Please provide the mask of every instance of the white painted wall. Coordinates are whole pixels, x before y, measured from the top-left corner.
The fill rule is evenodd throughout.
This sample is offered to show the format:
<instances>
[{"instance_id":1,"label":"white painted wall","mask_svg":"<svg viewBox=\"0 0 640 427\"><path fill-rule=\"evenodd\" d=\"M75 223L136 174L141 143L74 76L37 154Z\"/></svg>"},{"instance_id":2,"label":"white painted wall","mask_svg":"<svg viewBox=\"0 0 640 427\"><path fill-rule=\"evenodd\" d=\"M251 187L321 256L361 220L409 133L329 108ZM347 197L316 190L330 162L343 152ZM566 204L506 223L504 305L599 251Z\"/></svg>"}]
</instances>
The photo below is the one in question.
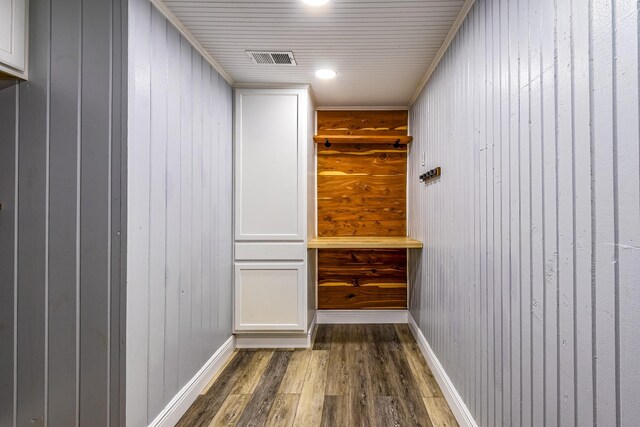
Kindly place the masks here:
<instances>
[{"instance_id":1,"label":"white painted wall","mask_svg":"<svg viewBox=\"0 0 640 427\"><path fill-rule=\"evenodd\" d=\"M81 426L104 427L124 424L124 306L126 211L125 171L127 99L126 1L64 2L46 0L28 2L30 79L0 89L0 316L0 426ZM20 8L26 1L0 0L0 32L4 31L5 7L11 4Z\"/></svg>"},{"instance_id":2,"label":"white painted wall","mask_svg":"<svg viewBox=\"0 0 640 427\"><path fill-rule=\"evenodd\" d=\"M128 180L127 362L127 426L147 425L231 335L232 231L232 109L232 89L202 57L147 0L131 0L130 5L129 45L130 61Z\"/></svg>"},{"instance_id":3,"label":"white painted wall","mask_svg":"<svg viewBox=\"0 0 640 427\"><path fill-rule=\"evenodd\" d=\"M640 146L638 134L638 2L629 0L556 1L550 0L478 0L440 65L410 112L411 133L414 137L409 160L410 235L424 241L423 251L411 251L411 312L480 426L554 425L636 426L640 413L637 397L640 380L640 215ZM418 182L420 173L441 165L443 177L427 185ZM426 153L426 166L421 166L421 151Z\"/></svg>"}]
</instances>

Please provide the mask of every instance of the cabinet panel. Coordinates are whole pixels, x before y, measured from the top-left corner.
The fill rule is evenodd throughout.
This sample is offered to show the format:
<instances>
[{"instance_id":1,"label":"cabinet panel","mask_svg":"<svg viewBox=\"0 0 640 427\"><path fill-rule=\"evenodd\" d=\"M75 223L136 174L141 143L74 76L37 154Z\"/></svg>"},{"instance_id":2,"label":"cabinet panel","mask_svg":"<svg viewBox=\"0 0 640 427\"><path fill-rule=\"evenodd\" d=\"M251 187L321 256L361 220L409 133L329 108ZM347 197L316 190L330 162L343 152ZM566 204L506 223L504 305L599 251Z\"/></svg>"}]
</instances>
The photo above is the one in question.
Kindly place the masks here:
<instances>
[{"instance_id":1,"label":"cabinet panel","mask_svg":"<svg viewBox=\"0 0 640 427\"><path fill-rule=\"evenodd\" d=\"M249 242L245 243L235 243L235 260L240 261L305 261L306 247L304 243L290 242Z\"/></svg>"},{"instance_id":2,"label":"cabinet panel","mask_svg":"<svg viewBox=\"0 0 640 427\"><path fill-rule=\"evenodd\" d=\"M300 93L289 91L261 91L239 90L236 95L236 142L235 146L236 162L236 240L304 240L303 234L305 217L303 211L305 177L302 160L305 152L305 145L301 144L303 127L300 120L300 114L304 108Z\"/></svg>"},{"instance_id":3,"label":"cabinet panel","mask_svg":"<svg viewBox=\"0 0 640 427\"><path fill-rule=\"evenodd\" d=\"M0 0L0 71L4 71L10 74L14 74L20 77L24 77L21 72L25 71L25 48L26 30L27 26L26 21L26 0Z\"/></svg>"},{"instance_id":4,"label":"cabinet panel","mask_svg":"<svg viewBox=\"0 0 640 427\"><path fill-rule=\"evenodd\" d=\"M236 263L235 268L235 331L305 331L306 303L304 290L306 286L304 264L300 263Z\"/></svg>"}]
</instances>

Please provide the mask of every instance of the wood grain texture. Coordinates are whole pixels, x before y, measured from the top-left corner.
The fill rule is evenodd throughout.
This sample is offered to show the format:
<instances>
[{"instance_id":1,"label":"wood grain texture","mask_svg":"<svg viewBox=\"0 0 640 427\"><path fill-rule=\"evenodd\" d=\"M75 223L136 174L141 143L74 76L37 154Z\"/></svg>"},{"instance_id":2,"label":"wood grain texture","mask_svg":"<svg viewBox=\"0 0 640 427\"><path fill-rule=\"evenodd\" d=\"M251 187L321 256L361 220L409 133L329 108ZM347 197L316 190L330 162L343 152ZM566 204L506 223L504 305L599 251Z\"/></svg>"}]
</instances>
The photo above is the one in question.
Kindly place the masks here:
<instances>
[{"instance_id":1,"label":"wood grain texture","mask_svg":"<svg viewBox=\"0 0 640 427\"><path fill-rule=\"evenodd\" d=\"M406 165L407 151L402 147L398 148L373 146L366 144L341 144L329 148L323 147L318 147L318 151L322 153L317 158L318 169L320 174L327 175L332 173L341 172L345 174L358 174L403 175L406 171Z\"/></svg>"},{"instance_id":2,"label":"wood grain texture","mask_svg":"<svg viewBox=\"0 0 640 427\"><path fill-rule=\"evenodd\" d=\"M327 250L323 249L318 251L318 308L323 309L362 309L385 308L406 308L407 302L407 288L406 249L371 249Z\"/></svg>"},{"instance_id":3,"label":"wood grain texture","mask_svg":"<svg viewBox=\"0 0 640 427\"><path fill-rule=\"evenodd\" d=\"M266 369L273 355L273 350L259 350L254 352L253 356L250 361L248 369L244 370L236 382L229 394L252 394Z\"/></svg>"},{"instance_id":4,"label":"wood grain texture","mask_svg":"<svg viewBox=\"0 0 640 427\"><path fill-rule=\"evenodd\" d=\"M433 375L427 366L423 356L407 325L396 325L396 332L400 339L406 359L422 393L422 397L443 397L442 393Z\"/></svg>"},{"instance_id":5,"label":"wood grain texture","mask_svg":"<svg viewBox=\"0 0 640 427\"><path fill-rule=\"evenodd\" d=\"M403 425L418 425L431 426L428 414L421 397L420 393L414 393L413 390L419 390L417 383L410 369L405 356L403 352L393 352L386 348L388 357L385 366L388 375L391 380L392 395L405 397L400 401L400 405L405 415L407 420Z\"/></svg>"},{"instance_id":6,"label":"wood grain texture","mask_svg":"<svg viewBox=\"0 0 640 427\"><path fill-rule=\"evenodd\" d=\"M207 426L212 420L223 404L237 380L242 374L244 369L250 361L252 356L252 352L246 351L238 351L206 394L200 395L176 425L180 427L203 426Z\"/></svg>"},{"instance_id":7,"label":"wood grain texture","mask_svg":"<svg viewBox=\"0 0 640 427\"><path fill-rule=\"evenodd\" d=\"M320 309L406 309L407 305L406 287L394 288L386 288L375 286L358 287L350 286L332 286L330 287L319 287L318 292L318 305Z\"/></svg>"},{"instance_id":8,"label":"wood grain texture","mask_svg":"<svg viewBox=\"0 0 640 427\"><path fill-rule=\"evenodd\" d=\"M235 426L239 418L243 412L251 396L247 394L229 394L209 425L209 427L230 426Z\"/></svg>"},{"instance_id":9,"label":"wood grain texture","mask_svg":"<svg viewBox=\"0 0 640 427\"><path fill-rule=\"evenodd\" d=\"M273 404L265 425L268 427L288 427L293 425L299 401L300 395L296 394L278 394Z\"/></svg>"},{"instance_id":10,"label":"wood grain texture","mask_svg":"<svg viewBox=\"0 0 640 427\"><path fill-rule=\"evenodd\" d=\"M317 133L324 135L364 135L379 134L383 132L388 135L407 135L408 112L399 110L395 111L317 111Z\"/></svg>"},{"instance_id":11,"label":"wood grain texture","mask_svg":"<svg viewBox=\"0 0 640 427\"><path fill-rule=\"evenodd\" d=\"M333 329L331 325L321 324L317 326L314 344L313 345L313 350L329 350L331 347L331 340Z\"/></svg>"},{"instance_id":12,"label":"wood grain texture","mask_svg":"<svg viewBox=\"0 0 640 427\"><path fill-rule=\"evenodd\" d=\"M301 394L307 369L311 354L310 350L298 350L293 352L279 390L279 394Z\"/></svg>"},{"instance_id":13,"label":"wood grain texture","mask_svg":"<svg viewBox=\"0 0 640 427\"><path fill-rule=\"evenodd\" d=\"M406 192L407 146L393 147L369 143L349 144L345 143L326 147L320 144L317 148L317 192L318 238L354 238L369 237L373 238L406 237ZM374 251L348 252L325 250L319 251L318 292L319 309L380 308L406 308L406 250L402 256L399 251L395 260L379 261L380 255ZM372 111L319 111L318 116L318 134L385 138L407 134L407 112ZM375 285L366 289L358 287L363 285ZM368 248L374 242L368 242L363 245Z\"/></svg>"},{"instance_id":14,"label":"wood grain texture","mask_svg":"<svg viewBox=\"0 0 640 427\"><path fill-rule=\"evenodd\" d=\"M295 418L294 425L302 427L317 426L321 424L325 391L329 354L329 350L313 350L303 388L300 398Z\"/></svg>"},{"instance_id":15,"label":"wood grain texture","mask_svg":"<svg viewBox=\"0 0 640 427\"><path fill-rule=\"evenodd\" d=\"M325 199L359 196L396 197L402 200L402 195L406 189L406 184L404 179L404 175L400 176L396 175L329 175L319 174L317 184L319 204Z\"/></svg>"},{"instance_id":16,"label":"wood grain texture","mask_svg":"<svg viewBox=\"0 0 640 427\"><path fill-rule=\"evenodd\" d=\"M350 426L352 425L349 408L349 395L343 395L338 396L330 395L325 395L324 400L322 417L321 422L321 427Z\"/></svg>"},{"instance_id":17,"label":"wood grain texture","mask_svg":"<svg viewBox=\"0 0 640 427\"><path fill-rule=\"evenodd\" d=\"M258 351L238 351L207 394L201 396L188 412L199 416L183 420L179 425L195 425L224 426L228 425L305 426L456 426L455 419L443 397L424 397L434 395L429 385L424 389L425 382L416 377L417 372L433 378L423 358L413 357L412 353L417 345L406 325L360 325L322 325L316 347L321 349L290 351L278 350L274 352L269 365L262 373L253 394L241 395L229 393L241 379L253 377L245 372L255 370L255 357ZM300 374L305 382L298 388ZM297 379L286 386L287 376L290 380ZM292 394L282 390L295 390Z\"/></svg>"},{"instance_id":18,"label":"wood grain texture","mask_svg":"<svg viewBox=\"0 0 640 427\"><path fill-rule=\"evenodd\" d=\"M406 236L406 168L407 154L406 147L378 147L367 144L347 144L328 148L319 145L317 153L318 163L317 171L318 229L318 236Z\"/></svg>"},{"instance_id":19,"label":"wood grain texture","mask_svg":"<svg viewBox=\"0 0 640 427\"><path fill-rule=\"evenodd\" d=\"M407 144L411 142L413 138L409 136L392 136L370 135L315 135L313 139L315 143L326 143L328 140L330 144L350 144L355 143L378 144Z\"/></svg>"},{"instance_id":20,"label":"wood grain texture","mask_svg":"<svg viewBox=\"0 0 640 427\"><path fill-rule=\"evenodd\" d=\"M411 248L418 249L423 247L423 243L414 239L406 237L320 237L309 240L307 248L326 249L394 249ZM367 253L373 253L369 251Z\"/></svg>"},{"instance_id":21,"label":"wood grain texture","mask_svg":"<svg viewBox=\"0 0 640 427\"><path fill-rule=\"evenodd\" d=\"M292 352L290 351L277 351L273 355L269 363L243 413L238 422L239 425L248 426L263 426L268 418L282 380L286 371Z\"/></svg>"},{"instance_id":22,"label":"wood grain texture","mask_svg":"<svg viewBox=\"0 0 640 427\"><path fill-rule=\"evenodd\" d=\"M382 221L358 221L353 220L349 221L318 221L318 227L326 228L330 231L319 232L320 235L329 237L334 236L356 236L389 235L400 235L405 233L406 228L405 221L396 220Z\"/></svg>"},{"instance_id":23,"label":"wood grain texture","mask_svg":"<svg viewBox=\"0 0 640 427\"><path fill-rule=\"evenodd\" d=\"M429 414L429 417L434 427L455 427L459 426L445 399L441 397L435 397L433 398L424 398L423 400L426 408Z\"/></svg>"},{"instance_id":24,"label":"wood grain texture","mask_svg":"<svg viewBox=\"0 0 640 427\"><path fill-rule=\"evenodd\" d=\"M370 373L370 369L366 351L361 350L351 352L350 357L350 363L351 369L349 401L350 415L354 425L367 425L368 422L374 424L377 417L375 406L376 404L373 385ZM361 344L366 347L365 343Z\"/></svg>"},{"instance_id":25,"label":"wood grain texture","mask_svg":"<svg viewBox=\"0 0 640 427\"><path fill-rule=\"evenodd\" d=\"M336 325L331 328L332 332L329 362L331 373L327 378L327 382L325 392L326 396L348 396L349 392L349 380L350 376L349 355L349 330L348 325Z\"/></svg>"},{"instance_id":26,"label":"wood grain texture","mask_svg":"<svg viewBox=\"0 0 640 427\"><path fill-rule=\"evenodd\" d=\"M376 399L376 407L375 407L377 418L380 424L384 426L403 426L410 425L403 416L402 409L400 406L400 402L398 398L389 396L378 396Z\"/></svg>"},{"instance_id":27,"label":"wood grain texture","mask_svg":"<svg viewBox=\"0 0 640 427\"><path fill-rule=\"evenodd\" d=\"M389 200L390 206L360 208L349 206L345 206L335 205L331 203L322 205L318 210L318 219L322 221L349 221L354 219L360 221L382 221L390 219L404 221L406 220L406 210L397 203Z\"/></svg>"}]
</instances>

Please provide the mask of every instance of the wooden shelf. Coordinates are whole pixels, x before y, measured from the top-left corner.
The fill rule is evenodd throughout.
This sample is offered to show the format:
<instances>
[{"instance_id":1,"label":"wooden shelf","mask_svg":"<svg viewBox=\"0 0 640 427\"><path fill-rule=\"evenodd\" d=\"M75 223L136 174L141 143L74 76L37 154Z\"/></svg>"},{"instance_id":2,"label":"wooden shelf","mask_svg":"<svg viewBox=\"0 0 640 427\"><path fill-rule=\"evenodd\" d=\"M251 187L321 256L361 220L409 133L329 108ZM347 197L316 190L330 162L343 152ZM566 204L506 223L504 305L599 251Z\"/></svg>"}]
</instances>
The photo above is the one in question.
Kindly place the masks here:
<instances>
[{"instance_id":1,"label":"wooden shelf","mask_svg":"<svg viewBox=\"0 0 640 427\"><path fill-rule=\"evenodd\" d=\"M423 243L417 240L407 237L317 237L312 239L308 243L308 248L325 249L391 249L414 248L418 249L423 247Z\"/></svg>"},{"instance_id":2,"label":"wooden shelf","mask_svg":"<svg viewBox=\"0 0 640 427\"><path fill-rule=\"evenodd\" d=\"M314 135L314 141L319 144L324 143L328 139L331 144L359 143L376 144L393 144L397 142L401 145L405 145L411 142L413 138L410 136L402 136L358 135Z\"/></svg>"}]
</instances>

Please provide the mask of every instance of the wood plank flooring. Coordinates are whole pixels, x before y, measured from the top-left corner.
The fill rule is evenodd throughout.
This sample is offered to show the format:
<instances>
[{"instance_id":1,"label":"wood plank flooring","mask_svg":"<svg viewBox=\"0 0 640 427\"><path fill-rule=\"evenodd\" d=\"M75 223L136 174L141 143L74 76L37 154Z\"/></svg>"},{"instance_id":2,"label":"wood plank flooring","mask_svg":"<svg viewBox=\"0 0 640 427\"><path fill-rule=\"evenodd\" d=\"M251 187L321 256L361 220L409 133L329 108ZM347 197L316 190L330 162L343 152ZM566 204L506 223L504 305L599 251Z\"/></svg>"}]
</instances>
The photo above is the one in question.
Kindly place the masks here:
<instances>
[{"instance_id":1,"label":"wood plank flooring","mask_svg":"<svg viewBox=\"0 0 640 427\"><path fill-rule=\"evenodd\" d=\"M307 350L237 350L227 365L179 421L178 426L382 426L457 426L455 419L423 357L407 325L319 325L313 349Z\"/></svg>"}]
</instances>

